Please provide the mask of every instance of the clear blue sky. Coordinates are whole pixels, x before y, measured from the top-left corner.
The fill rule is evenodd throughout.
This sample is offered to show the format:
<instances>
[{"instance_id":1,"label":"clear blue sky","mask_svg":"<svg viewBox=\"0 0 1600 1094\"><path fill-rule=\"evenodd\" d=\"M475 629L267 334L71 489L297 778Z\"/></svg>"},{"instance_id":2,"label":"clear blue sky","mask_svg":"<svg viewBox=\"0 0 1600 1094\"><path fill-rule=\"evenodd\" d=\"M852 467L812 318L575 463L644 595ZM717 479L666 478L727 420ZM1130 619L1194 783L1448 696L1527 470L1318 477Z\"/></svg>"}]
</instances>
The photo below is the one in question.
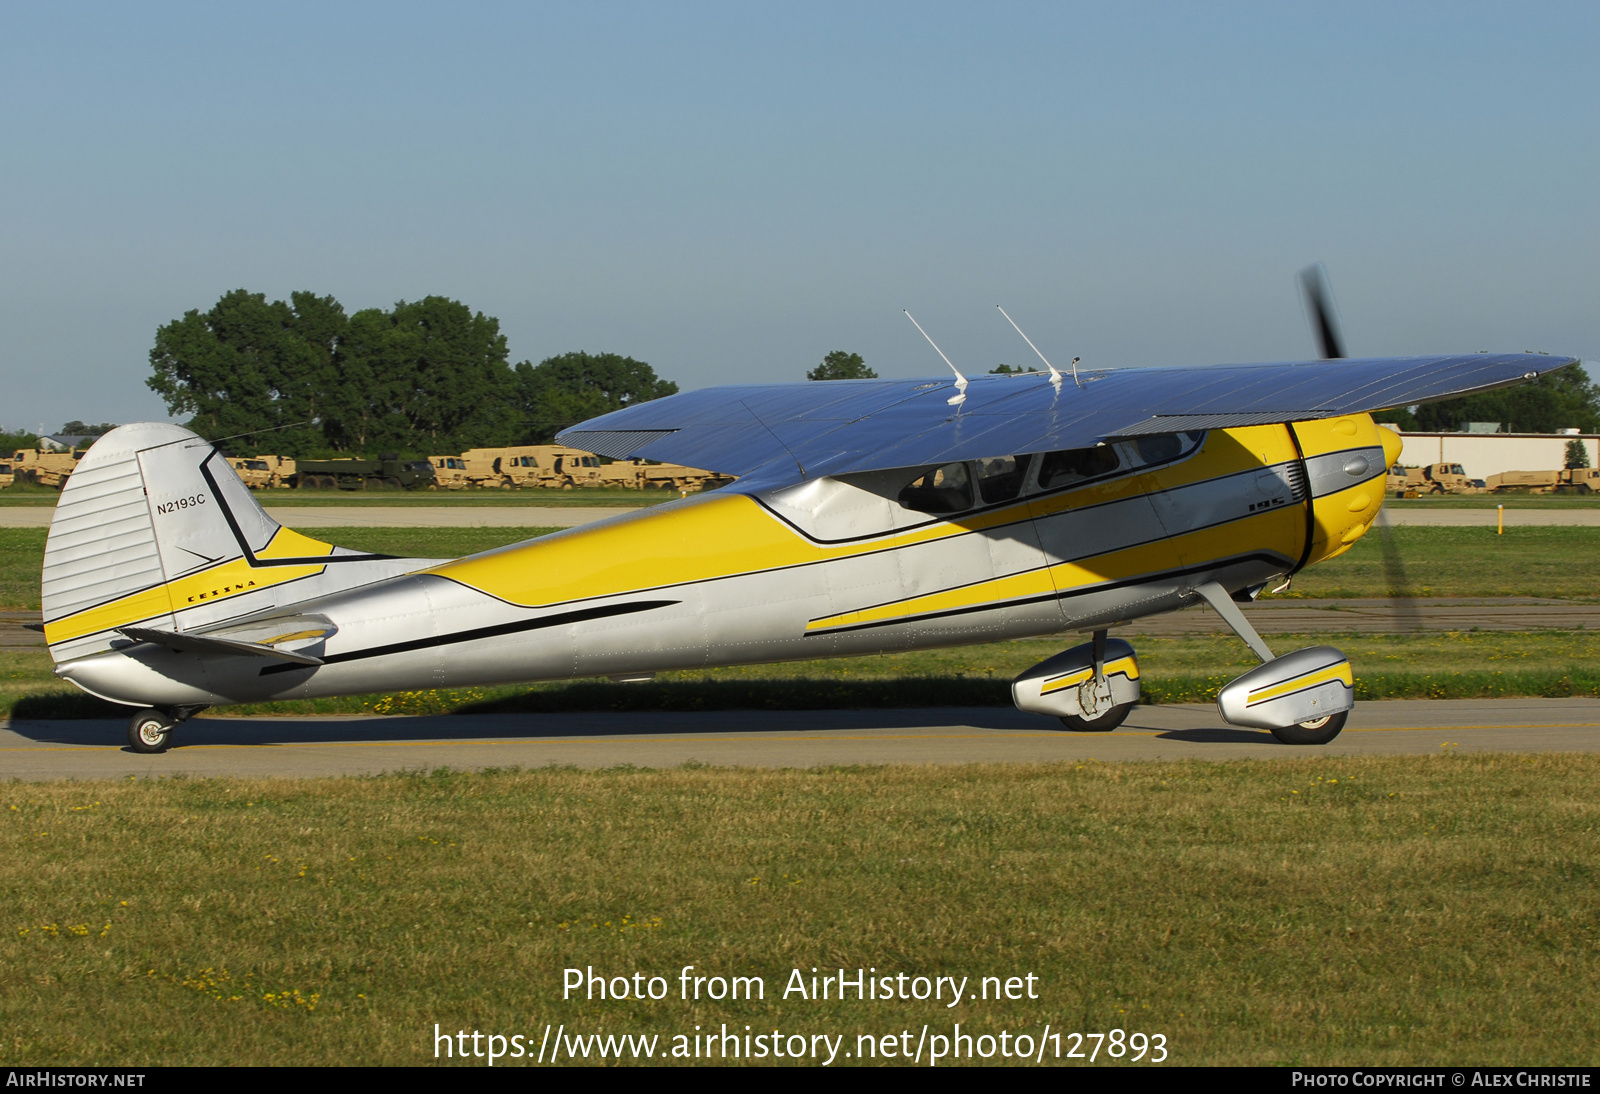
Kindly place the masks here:
<instances>
[{"instance_id":1,"label":"clear blue sky","mask_svg":"<svg viewBox=\"0 0 1600 1094\"><path fill-rule=\"evenodd\" d=\"M1600 4L1170 4L68 4L0 5L0 424L166 417L144 382L155 327L240 286L278 298L300 288L337 296L350 310L441 293L501 319L515 361L578 349L632 354L687 388L732 381L797 380L830 349L858 350L884 376L935 374L944 368L899 312L908 307L957 363L974 371L1031 357L993 308L1002 302L1048 355L1114 365L1297 358L1312 351L1291 276L1312 259L1328 263L1354 354L1531 348L1600 359L1600 113L1595 80Z\"/></svg>"}]
</instances>

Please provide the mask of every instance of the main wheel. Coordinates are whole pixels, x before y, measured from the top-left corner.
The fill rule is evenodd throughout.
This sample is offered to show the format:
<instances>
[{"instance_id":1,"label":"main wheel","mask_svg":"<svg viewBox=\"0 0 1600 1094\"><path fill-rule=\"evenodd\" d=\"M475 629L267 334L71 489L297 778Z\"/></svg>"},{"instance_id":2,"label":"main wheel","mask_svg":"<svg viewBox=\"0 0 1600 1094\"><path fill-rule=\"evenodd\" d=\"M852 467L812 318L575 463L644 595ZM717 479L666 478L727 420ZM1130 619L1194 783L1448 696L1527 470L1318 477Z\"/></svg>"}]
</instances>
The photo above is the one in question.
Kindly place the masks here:
<instances>
[{"instance_id":1,"label":"main wheel","mask_svg":"<svg viewBox=\"0 0 1600 1094\"><path fill-rule=\"evenodd\" d=\"M1328 743L1338 736L1347 721L1348 711L1343 711L1320 718L1300 723L1292 726L1271 729L1273 736L1281 742L1292 745L1319 745Z\"/></svg>"},{"instance_id":2,"label":"main wheel","mask_svg":"<svg viewBox=\"0 0 1600 1094\"><path fill-rule=\"evenodd\" d=\"M164 752L170 746L174 720L166 714L154 709L145 709L136 713L130 720L128 731L129 746L134 752L148 754Z\"/></svg>"},{"instance_id":3,"label":"main wheel","mask_svg":"<svg viewBox=\"0 0 1600 1094\"><path fill-rule=\"evenodd\" d=\"M1113 707L1105 713L1096 718L1090 719L1072 715L1062 716L1060 720L1067 730L1075 732L1109 732L1120 726L1136 704L1128 703Z\"/></svg>"}]
</instances>

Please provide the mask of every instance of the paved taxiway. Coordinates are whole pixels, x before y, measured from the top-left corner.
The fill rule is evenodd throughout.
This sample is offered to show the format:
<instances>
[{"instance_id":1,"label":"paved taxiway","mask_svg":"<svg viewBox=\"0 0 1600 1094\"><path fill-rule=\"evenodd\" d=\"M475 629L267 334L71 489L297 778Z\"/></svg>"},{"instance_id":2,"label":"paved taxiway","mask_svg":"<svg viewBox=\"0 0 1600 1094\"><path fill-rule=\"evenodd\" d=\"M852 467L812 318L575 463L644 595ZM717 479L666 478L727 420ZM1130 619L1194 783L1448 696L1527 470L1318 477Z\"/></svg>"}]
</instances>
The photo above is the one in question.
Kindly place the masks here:
<instances>
[{"instance_id":1,"label":"paved taxiway","mask_svg":"<svg viewBox=\"0 0 1600 1094\"><path fill-rule=\"evenodd\" d=\"M346 776L419 769L562 765L671 767L692 761L729 766L800 767L848 764L1315 758L1347 755L1434 754L1449 751L1600 751L1600 699L1511 699L1443 701L1382 701L1359 704L1343 734L1327 747L1280 746L1268 733L1227 727L1209 704L1141 707L1113 734L1075 734L1061 731L1048 719L1002 708L796 712L610 713L417 717L197 718L179 729L180 746L154 757L132 753L125 746L125 723L118 721L17 722L0 728L0 775L23 780L87 779L169 775L265 777Z\"/></svg>"}]
</instances>

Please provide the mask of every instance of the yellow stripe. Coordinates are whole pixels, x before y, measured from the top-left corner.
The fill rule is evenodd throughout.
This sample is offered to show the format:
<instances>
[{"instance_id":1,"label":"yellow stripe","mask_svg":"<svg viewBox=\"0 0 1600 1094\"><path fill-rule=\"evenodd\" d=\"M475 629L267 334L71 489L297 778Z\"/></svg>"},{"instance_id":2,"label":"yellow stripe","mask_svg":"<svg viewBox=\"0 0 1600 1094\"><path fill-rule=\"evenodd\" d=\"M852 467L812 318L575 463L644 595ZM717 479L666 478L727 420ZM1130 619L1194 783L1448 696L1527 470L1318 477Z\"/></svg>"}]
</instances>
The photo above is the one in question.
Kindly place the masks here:
<instances>
[{"instance_id":1,"label":"yellow stripe","mask_svg":"<svg viewBox=\"0 0 1600 1094\"><path fill-rule=\"evenodd\" d=\"M1041 689L1041 696L1082 684L1094 676L1091 666L1073 672L1046 684ZM1138 680L1139 674L1135 659L1129 656L1105 664L1105 675L1110 676L1120 674L1131 680Z\"/></svg>"},{"instance_id":2,"label":"yellow stripe","mask_svg":"<svg viewBox=\"0 0 1600 1094\"><path fill-rule=\"evenodd\" d=\"M994 604L998 607L1008 602L1029 597L1054 595L1055 591L1047 571L1040 569L994 579L968 586L812 620L807 627L808 632L893 620L899 618Z\"/></svg>"},{"instance_id":3,"label":"yellow stripe","mask_svg":"<svg viewBox=\"0 0 1600 1094\"><path fill-rule=\"evenodd\" d=\"M1288 682L1252 691L1248 695L1246 705L1252 705L1299 692L1335 680L1341 681L1344 685L1353 689L1353 676L1349 661L1345 661Z\"/></svg>"},{"instance_id":4,"label":"yellow stripe","mask_svg":"<svg viewBox=\"0 0 1600 1094\"><path fill-rule=\"evenodd\" d=\"M1167 490L1228 475L1252 471L1265 473L1267 468L1297 459L1297 453L1286 427L1280 424L1210 431L1201 453L1193 459L1145 472L1144 477L1150 490Z\"/></svg>"},{"instance_id":5,"label":"yellow stripe","mask_svg":"<svg viewBox=\"0 0 1600 1094\"><path fill-rule=\"evenodd\" d=\"M1252 470L1265 472L1266 467L1295 460L1296 452L1284 425L1272 425L1211 431L1200 451L1191 457L1169 466L1134 474L1067 493L1034 498L1031 514L1038 517L1139 496L1154 490L1168 490Z\"/></svg>"},{"instance_id":6,"label":"yellow stripe","mask_svg":"<svg viewBox=\"0 0 1600 1094\"><path fill-rule=\"evenodd\" d=\"M1294 458L1284 427L1266 426L1213 432L1199 455L1158 473L1137 474L1061 494L1026 499L1002 509L845 544L815 544L742 494L712 497L669 511L649 511L593 529L576 529L527 544L437 566L430 571L514 604L535 607L767 571L927 543L1064 511L1140 496L1156 484L1165 489ZM958 590L936 593L861 613L846 613L813 622L813 630L975 605L1052 591L1034 575L1011 575ZM1177 559L1171 542L1163 542L1100 556L1110 562L1065 564L1054 569L1055 589L1067 589L1171 569ZM1298 524L1291 519L1267 532L1286 554L1298 555ZM1234 533L1226 537L1227 553L1267 546L1258 538Z\"/></svg>"},{"instance_id":7,"label":"yellow stripe","mask_svg":"<svg viewBox=\"0 0 1600 1094\"><path fill-rule=\"evenodd\" d=\"M325 565L254 567L244 558L238 558L167 584L146 589L46 624L46 642L51 645L219 600L323 572ZM331 555L335 547L292 530L280 527L266 547L255 556L264 560Z\"/></svg>"},{"instance_id":8,"label":"yellow stripe","mask_svg":"<svg viewBox=\"0 0 1600 1094\"><path fill-rule=\"evenodd\" d=\"M171 613L171 600L164 584L45 624L46 643L51 645L107 629Z\"/></svg>"},{"instance_id":9,"label":"yellow stripe","mask_svg":"<svg viewBox=\"0 0 1600 1094\"><path fill-rule=\"evenodd\" d=\"M270 560L282 558L314 557L331 555L334 549L333 545L313 539L289 528L280 527L264 549L256 553L257 559Z\"/></svg>"},{"instance_id":10,"label":"yellow stripe","mask_svg":"<svg viewBox=\"0 0 1600 1094\"><path fill-rule=\"evenodd\" d=\"M318 573L326 568L320 564L254 568L244 559L239 558L182 578L175 582L145 590L46 624L46 642L54 644L218 600L224 599Z\"/></svg>"},{"instance_id":11,"label":"yellow stripe","mask_svg":"<svg viewBox=\"0 0 1600 1094\"><path fill-rule=\"evenodd\" d=\"M1184 561L1224 558L1278 542L1286 549L1297 549L1305 527L1302 508L1269 510L1217 527L1053 566L1046 571L1031 571L813 620L807 627L808 633L991 605L999 607L1011 601L1053 593L1063 594L1170 570Z\"/></svg>"},{"instance_id":12,"label":"yellow stripe","mask_svg":"<svg viewBox=\"0 0 1600 1094\"><path fill-rule=\"evenodd\" d=\"M1290 505L1258 512L1228 523L1178 535L1167 541L1184 563L1192 565L1264 550L1274 550L1291 560L1297 557L1304 543L1305 529L1305 511L1301 505Z\"/></svg>"}]
</instances>

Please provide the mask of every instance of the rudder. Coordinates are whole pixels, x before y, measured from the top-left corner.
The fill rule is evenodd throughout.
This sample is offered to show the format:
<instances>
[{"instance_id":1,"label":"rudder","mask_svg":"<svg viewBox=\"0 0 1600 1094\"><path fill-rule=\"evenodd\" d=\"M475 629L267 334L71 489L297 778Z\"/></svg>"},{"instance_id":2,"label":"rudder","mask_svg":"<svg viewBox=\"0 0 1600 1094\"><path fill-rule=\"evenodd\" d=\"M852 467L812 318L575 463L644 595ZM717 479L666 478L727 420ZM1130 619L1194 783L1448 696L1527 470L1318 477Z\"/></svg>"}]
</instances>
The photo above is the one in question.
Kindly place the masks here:
<instances>
[{"instance_id":1,"label":"rudder","mask_svg":"<svg viewBox=\"0 0 1600 1094\"><path fill-rule=\"evenodd\" d=\"M265 513L235 472L210 442L179 426L156 422L121 426L100 438L80 460L59 500L47 539L42 576L42 603L47 644L56 663L114 648L127 642L116 629L127 626L190 631L277 606L279 586L324 574L329 561L355 562L382 558L339 549L281 527ZM377 576L358 566L343 574L357 584ZM314 589L300 585L289 598L308 596Z\"/></svg>"}]
</instances>

